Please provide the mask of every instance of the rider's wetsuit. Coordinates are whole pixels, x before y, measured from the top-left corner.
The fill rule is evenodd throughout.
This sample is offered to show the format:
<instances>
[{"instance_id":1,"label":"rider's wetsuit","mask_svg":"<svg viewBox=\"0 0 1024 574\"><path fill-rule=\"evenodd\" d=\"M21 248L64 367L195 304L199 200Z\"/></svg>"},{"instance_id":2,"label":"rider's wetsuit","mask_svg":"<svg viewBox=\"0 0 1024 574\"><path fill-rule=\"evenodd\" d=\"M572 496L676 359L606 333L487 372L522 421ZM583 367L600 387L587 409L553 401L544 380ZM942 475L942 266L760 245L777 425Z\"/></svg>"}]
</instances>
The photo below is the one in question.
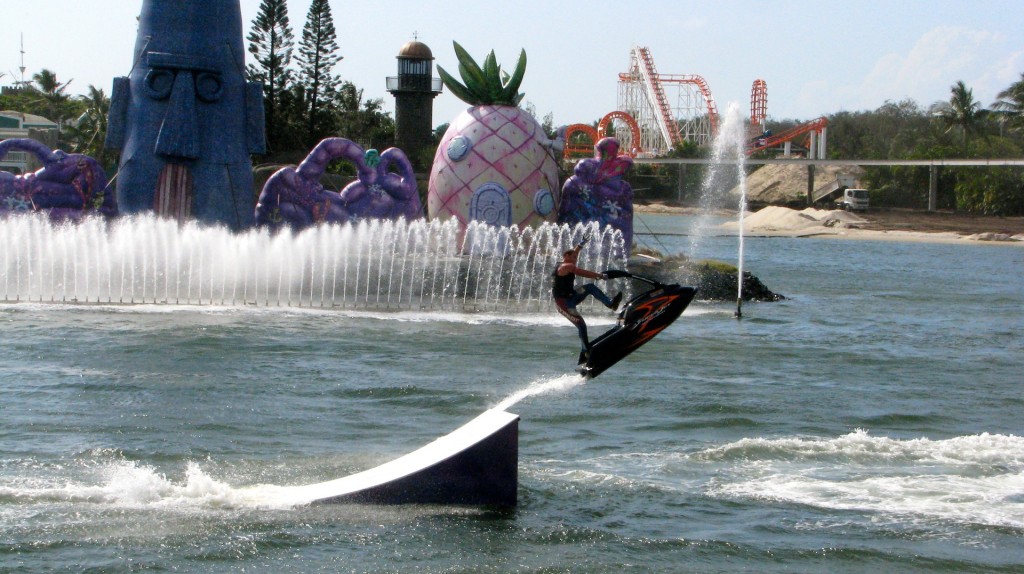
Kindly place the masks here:
<instances>
[{"instance_id":1,"label":"rider's wetsuit","mask_svg":"<svg viewBox=\"0 0 1024 574\"><path fill-rule=\"evenodd\" d=\"M614 307L613 302L604 292L593 283L588 283L578 288L575 287L575 272L564 275L558 275L559 264L553 273L553 283L552 294L556 305L560 313L577 327L582 346L584 352L589 351L589 342L586 324L581 314L576 310L576 306L588 296L592 295L608 307Z\"/></svg>"}]
</instances>

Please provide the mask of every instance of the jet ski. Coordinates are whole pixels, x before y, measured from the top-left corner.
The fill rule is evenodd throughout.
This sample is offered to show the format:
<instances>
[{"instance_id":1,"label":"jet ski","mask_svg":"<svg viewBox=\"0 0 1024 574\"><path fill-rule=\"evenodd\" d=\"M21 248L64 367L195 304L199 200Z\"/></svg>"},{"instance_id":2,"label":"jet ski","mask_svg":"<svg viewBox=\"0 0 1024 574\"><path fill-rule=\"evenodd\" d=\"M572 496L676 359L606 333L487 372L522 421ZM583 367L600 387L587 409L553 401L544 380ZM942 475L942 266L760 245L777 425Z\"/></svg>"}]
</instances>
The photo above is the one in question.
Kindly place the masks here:
<instances>
[{"instance_id":1,"label":"jet ski","mask_svg":"<svg viewBox=\"0 0 1024 574\"><path fill-rule=\"evenodd\" d=\"M666 284L621 270L606 270L606 274L610 279L627 278L646 283L650 289L637 295L627 302L619 314L616 326L591 341L589 352L581 352L576 370L587 379L594 378L646 343L676 320L693 299L697 290L693 287L674 284Z\"/></svg>"}]
</instances>

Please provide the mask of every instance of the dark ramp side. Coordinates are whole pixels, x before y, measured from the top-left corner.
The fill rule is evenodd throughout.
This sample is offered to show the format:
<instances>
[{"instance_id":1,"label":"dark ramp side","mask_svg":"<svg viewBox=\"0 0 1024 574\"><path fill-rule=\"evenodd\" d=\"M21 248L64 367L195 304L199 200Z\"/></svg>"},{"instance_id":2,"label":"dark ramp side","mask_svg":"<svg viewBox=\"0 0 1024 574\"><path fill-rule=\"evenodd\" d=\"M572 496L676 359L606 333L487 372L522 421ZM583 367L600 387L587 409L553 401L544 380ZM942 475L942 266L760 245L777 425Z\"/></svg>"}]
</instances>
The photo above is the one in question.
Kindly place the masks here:
<instances>
[{"instance_id":1,"label":"dark ramp side","mask_svg":"<svg viewBox=\"0 0 1024 574\"><path fill-rule=\"evenodd\" d=\"M517 501L518 429L519 415L493 409L485 412L461 427L411 453L372 469L331 481L301 487L302 497L309 503L428 504L512 507Z\"/></svg>"}]
</instances>

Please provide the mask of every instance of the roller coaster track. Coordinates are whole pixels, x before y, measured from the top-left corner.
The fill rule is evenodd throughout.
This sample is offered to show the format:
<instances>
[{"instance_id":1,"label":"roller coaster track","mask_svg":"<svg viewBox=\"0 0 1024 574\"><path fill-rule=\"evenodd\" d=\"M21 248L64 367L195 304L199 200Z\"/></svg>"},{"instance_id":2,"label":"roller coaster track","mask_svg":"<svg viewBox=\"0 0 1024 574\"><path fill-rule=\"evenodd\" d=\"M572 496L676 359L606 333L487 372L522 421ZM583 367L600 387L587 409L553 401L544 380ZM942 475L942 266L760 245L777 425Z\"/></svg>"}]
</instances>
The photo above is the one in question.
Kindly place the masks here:
<instances>
[{"instance_id":1,"label":"roller coaster track","mask_svg":"<svg viewBox=\"0 0 1024 574\"><path fill-rule=\"evenodd\" d=\"M706 111L710 127L710 133L712 137L717 133L718 123L719 118L717 108L709 86L702 76L696 75L672 75L660 74L660 83L690 84L694 85L699 91L706 105Z\"/></svg>"},{"instance_id":2,"label":"roller coaster track","mask_svg":"<svg viewBox=\"0 0 1024 574\"><path fill-rule=\"evenodd\" d=\"M572 124L566 127L563 156L566 160L575 157L593 157L594 147L599 139L597 130L592 126L584 124Z\"/></svg>"},{"instance_id":3,"label":"roller coaster track","mask_svg":"<svg viewBox=\"0 0 1024 574\"><path fill-rule=\"evenodd\" d=\"M603 117L600 121L597 129L585 124L574 124L567 126L564 136L565 140L563 155L565 159L594 156L594 147L600 139L610 134L613 120L623 123L628 130L628 134L615 132L620 142L622 154L636 157L641 150L638 147L641 140L641 134L639 126L632 116L620 111L613 111Z\"/></svg>"},{"instance_id":4,"label":"roller coaster track","mask_svg":"<svg viewBox=\"0 0 1024 574\"><path fill-rule=\"evenodd\" d=\"M750 123L752 128L763 128L763 124L767 116L767 86L765 81L761 79L756 79L753 83L751 91L750 118Z\"/></svg>"},{"instance_id":5,"label":"roller coaster track","mask_svg":"<svg viewBox=\"0 0 1024 574\"><path fill-rule=\"evenodd\" d=\"M652 56L648 48L636 46L631 51L630 72L619 74L619 108L635 117L645 136L639 148L646 152L663 153L687 140L700 144L709 143L717 131L718 113L710 88L705 80L699 75L671 75L658 73ZM667 85L676 85L681 104L674 108L666 93ZM690 101L691 89L696 91L702 101L697 105ZM649 131L657 131L657 137L650 135ZM689 114L691 118L679 118Z\"/></svg>"},{"instance_id":6,"label":"roller coaster track","mask_svg":"<svg viewBox=\"0 0 1024 574\"><path fill-rule=\"evenodd\" d=\"M607 136L611 130L612 122L617 120L625 124L629 131L629 140L621 136L618 138L622 145L621 149L622 153L631 157L636 157L640 150L638 146L641 139L641 134L639 126L633 117L626 113L621 111L614 111L605 115L599 123L597 131L599 139Z\"/></svg>"},{"instance_id":7,"label":"roller coaster track","mask_svg":"<svg viewBox=\"0 0 1024 574\"><path fill-rule=\"evenodd\" d=\"M793 127L780 133L768 137L755 139L747 148L746 152L748 155L756 152L776 146L785 142L793 140L803 135L813 132L820 134L827 126L827 120L824 116L816 119Z\"/></svg>"},{"instance_id":8,"label":"roller coaster track","mask_svg":"<svg viewBox=\"0 0 1024 574\"><path fill-rule=\"evenodd\" d=\"M641 64L638 68L649 98L655 103L658 112L656 118L663 137L673 148L683 140L675 123L673 115L660 80L660 76L656 70L653 59L648 49L644 47L637 48Z\"/></svg>"}]
</instances>

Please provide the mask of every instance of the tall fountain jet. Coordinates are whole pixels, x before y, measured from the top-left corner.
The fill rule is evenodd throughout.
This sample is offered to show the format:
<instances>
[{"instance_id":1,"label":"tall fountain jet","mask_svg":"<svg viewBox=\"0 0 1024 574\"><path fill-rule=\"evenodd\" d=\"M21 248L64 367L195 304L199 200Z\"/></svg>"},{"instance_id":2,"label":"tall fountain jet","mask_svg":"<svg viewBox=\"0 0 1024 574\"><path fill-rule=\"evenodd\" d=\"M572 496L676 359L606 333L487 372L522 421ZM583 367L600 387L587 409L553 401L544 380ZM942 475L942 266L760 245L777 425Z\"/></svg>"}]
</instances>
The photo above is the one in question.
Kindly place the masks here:
<instances>
[{"instance_id":1,"label":"tall fountain jet","mask_svg":"<svg viewBox=\"0 0 1024 574\"><path fill-rule=\"evenodd\" d=\"M122 150L116 182L118 204L123 213L151 212L181 222L191 220L224 225L237 231L253 224L255 199L250 154L265 152L262 85L245 81L245 57L239 0L143 0L132 68L128 76L114 79L106 147Z\"/></svg>"}]
</instances>

